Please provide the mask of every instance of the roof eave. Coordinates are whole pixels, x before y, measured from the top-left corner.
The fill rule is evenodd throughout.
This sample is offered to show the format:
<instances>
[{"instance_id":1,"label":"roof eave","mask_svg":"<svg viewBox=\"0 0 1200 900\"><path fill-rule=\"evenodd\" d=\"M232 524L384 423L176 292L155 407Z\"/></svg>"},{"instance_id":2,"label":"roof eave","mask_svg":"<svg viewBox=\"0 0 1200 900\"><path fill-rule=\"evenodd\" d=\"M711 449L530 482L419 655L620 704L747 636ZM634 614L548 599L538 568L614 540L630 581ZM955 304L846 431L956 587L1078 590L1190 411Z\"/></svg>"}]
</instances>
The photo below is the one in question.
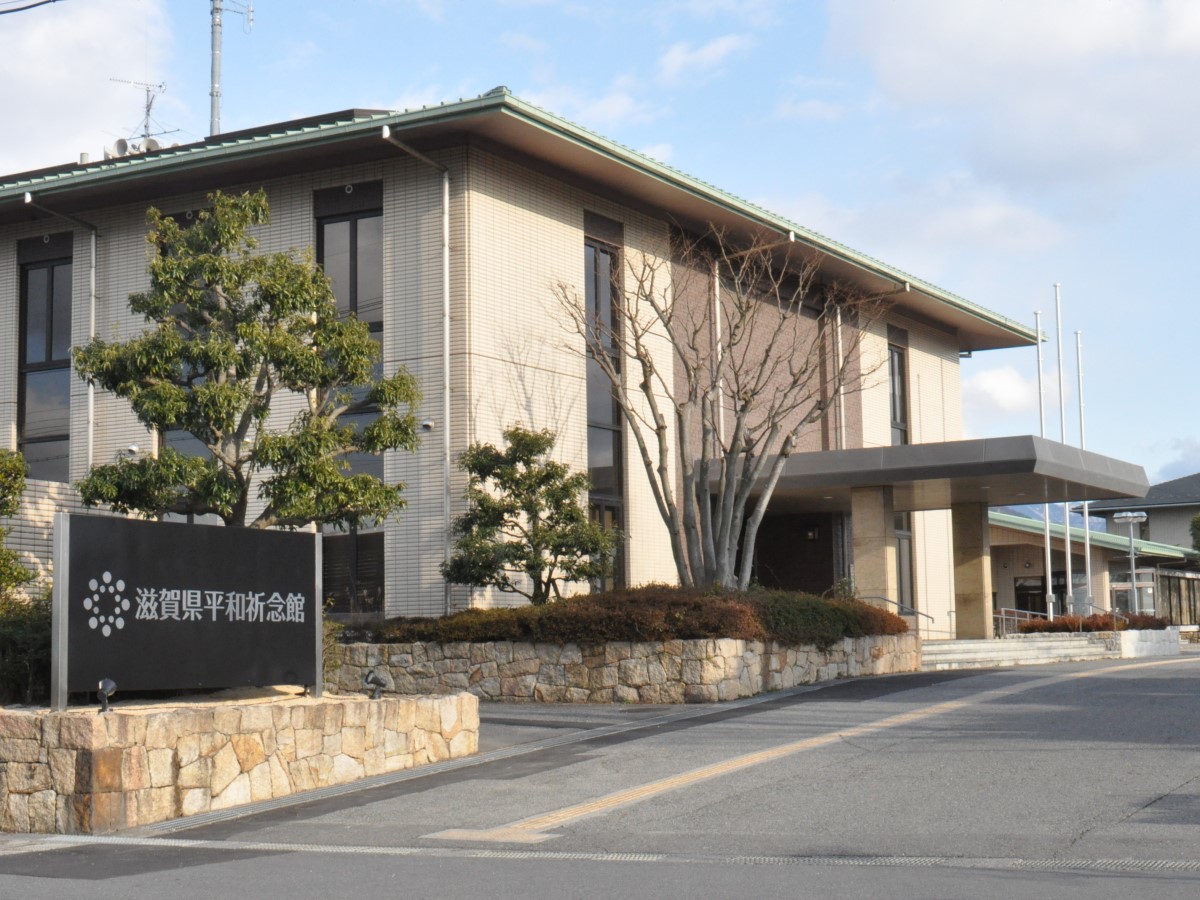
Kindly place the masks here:
<instances>
[{"instance_id":1,"label":"roof eave","mask_svg":"<svg viewBox=\"0 0 1200 900\"><path fill-rule=\"evenodd\" d=\"M235 175L237 163L252 165L274 155L292 155L305 148L311 152L375 136L385 124L397 135L443 130L457 122L477 122L492 114L505 117L571 144L590 155L600 156L630 173L627 183L636 191L649 192L651 183L709 209L709 218L742 221L747 231L763 229L791 236L800 245L869 279L874 279L902 293L898 304L902 310L908 306L920 317L923 297L932 302L933 318L957 334L960 351L1035 345L1037 336L1032 328L982 308L960 297L663 164L524 101L499 88L482 96L412 111L374 114L272 134L238 136L226 143L210 141L51 173L29 173L32 177L0 184L0 208L22 202L27 191L45 200L88 192L116 181L132 187L171 175L215 173L225 166Z\"/></svg>"}]
</instances>

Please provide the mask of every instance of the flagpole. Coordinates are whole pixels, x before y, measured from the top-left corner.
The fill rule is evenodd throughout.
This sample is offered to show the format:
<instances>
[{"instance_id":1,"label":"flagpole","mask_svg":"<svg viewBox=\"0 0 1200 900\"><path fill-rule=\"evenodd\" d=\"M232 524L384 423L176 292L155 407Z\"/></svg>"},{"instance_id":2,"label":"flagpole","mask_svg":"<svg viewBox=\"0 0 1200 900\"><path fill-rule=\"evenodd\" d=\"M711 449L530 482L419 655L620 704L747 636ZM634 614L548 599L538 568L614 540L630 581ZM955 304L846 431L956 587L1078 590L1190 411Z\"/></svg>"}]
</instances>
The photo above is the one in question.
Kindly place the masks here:
<instances>
[{"instance_id":1,"label":"flagpole","mask_svg":"<svg viewBox=\"0 0 1200 900\"><path fill-rule=\"evenodd\" d=\"M1081 331L1075 331L1076 341L1078 397L1080 428L1080 450L1086 450L1085 423L1085 408L1083 384L1082 345ZM1086 598L1090 608L1093 601L1092 588L1092 566L1090 532L1089 501L1085 499L1082 505L1084 531Z\"/></svg>"},{"instance_id":2,"label":"flagpole","mask_svg":"<svg viewBox=\"0 0 1200 900\"><path fill-rule=\"evenodd\" d=\"M1060 440L1065 446L1067 442L1065 394L1064 363L1062 344L1060 283L1055 283L1056 329L1058 360L1058 373L1060 428ZM1065 566L1064 605L1063 614L1069 614L1069 601L1073 596L1073 577L1071 553L1070 522L1070 505L1068 500L1063 502L1064 516L1064 550Z\"/></svg>"},{"instance_id":3,"label":"flagpole","mask_svg":"<svg viewBox=\"0 0 1200 900\"><path fill-rule=\"evenodd\" d=\"M1054 620L1054 598L1052 588L1051 536L1049 516L1049 504L1043 502L1044 571L1044 594L1047 618ZM1040 437L1046 438L1045 394L1043 371L1043 359L1041 317L1041 311L1035 311L1035 324L1037 359L1037 376L1039 405Z\"/></svg>"}]
</instances>

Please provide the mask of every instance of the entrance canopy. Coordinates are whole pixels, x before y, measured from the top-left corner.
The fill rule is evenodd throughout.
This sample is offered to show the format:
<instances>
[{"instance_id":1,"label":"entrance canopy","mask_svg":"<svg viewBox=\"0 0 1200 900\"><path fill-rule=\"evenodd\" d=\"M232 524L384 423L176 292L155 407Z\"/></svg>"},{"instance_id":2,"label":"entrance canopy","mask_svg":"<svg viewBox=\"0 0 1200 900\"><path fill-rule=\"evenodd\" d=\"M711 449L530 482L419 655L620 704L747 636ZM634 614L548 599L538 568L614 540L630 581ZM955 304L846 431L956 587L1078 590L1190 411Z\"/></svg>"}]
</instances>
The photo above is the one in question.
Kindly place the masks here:
<instances>
[{"instance_id":1,"label":"entrance canopy","mask_svg":"<svg viewBox=\"0 0 1200 900\"><path fill-rule=\"evenodd\" d=\"M892 487L895 512L944 509L971 503L989 507L1134 497L1144 497L1149 487L1144 469L1140 466L1031 435L795 454L789 459L771 500L771 512L809 511L850 512L852 488Z\"/></svg>"}]
</instances>

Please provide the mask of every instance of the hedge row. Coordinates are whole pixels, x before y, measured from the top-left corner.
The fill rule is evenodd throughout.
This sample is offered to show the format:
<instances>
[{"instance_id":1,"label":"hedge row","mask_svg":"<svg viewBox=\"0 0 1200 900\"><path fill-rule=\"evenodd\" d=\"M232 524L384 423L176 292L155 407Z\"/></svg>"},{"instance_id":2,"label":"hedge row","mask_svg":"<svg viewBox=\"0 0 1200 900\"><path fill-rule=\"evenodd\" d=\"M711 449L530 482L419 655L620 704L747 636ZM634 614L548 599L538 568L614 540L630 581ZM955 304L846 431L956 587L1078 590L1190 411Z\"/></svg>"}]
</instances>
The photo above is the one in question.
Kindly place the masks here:
<instances>
[{"instance_id":1,"label":"hedge row","mask_svg":"<svg viewBox=\"0 0 1200 900\"><path fill-rule=\"evenodd\" d=\"M1054 620L1034 619L1021 623L1018 627L1020 633L1106 632L1114 630L1114 617L1109 614L1095 614L1085 617L1069 615L1058 616ZM1117 630L1135 629L1140 630L1162 630L1170 626L1168 620L1160 617L1144 614L1127 613L1119 615L1115 620Z\"/></svg>"},{"instance_id":2,"label":"hedge row","mask_svg":"<svg viewBox=\"0 0 1200 900\"><path fill-rule=\"evenodd\" d=\"M48 699L51 667L51 600L48 592L43 596L30 600L0 596L0 704L19 703L28 704Z\"/></svg>"},{"instance_id":3,"label":"hedge row","mask_svg":"<svg viewBox=\"0 0 1200 900\"><path fill-rule=\"evenodd\" d=\"M342 640L365 640L378 643L518 641L589 645L613 641L660 641L682 639L721 638L772 640L788 645L814 645L824 650L846 637L906 633L907 625L901 618L885 610L855 600L826 600L810 595L777 591L741 593L716 593L659 585L575 597L538 607L465 611L448 617L394 619L363 630L347 629Z\"/></svg>"}]
</instances>

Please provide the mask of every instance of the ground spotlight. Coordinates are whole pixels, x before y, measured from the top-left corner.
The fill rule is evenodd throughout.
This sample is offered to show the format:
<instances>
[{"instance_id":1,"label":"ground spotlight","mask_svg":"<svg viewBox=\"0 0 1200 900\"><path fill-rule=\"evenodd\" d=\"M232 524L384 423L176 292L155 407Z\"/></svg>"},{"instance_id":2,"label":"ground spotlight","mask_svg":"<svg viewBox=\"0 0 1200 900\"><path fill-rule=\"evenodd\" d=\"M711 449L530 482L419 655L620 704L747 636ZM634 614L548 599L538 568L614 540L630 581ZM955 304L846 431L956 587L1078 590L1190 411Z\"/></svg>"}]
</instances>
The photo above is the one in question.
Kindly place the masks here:
<instances>
[{"instance_id":1,"label":"ground spotlight","mask_svg":"<svg viewBox=\"0 0 1200 900\"><path fill-rule=\"evenodd\" d=\"M117 690L117 684L111 678L104 678L98 684L98 693L101 705L99 713L102 714L109 712L109 699Z\"/></svg>"},{"instance_id":2,"label":"ground spotlight","mask_svg":"<svg viewBox=\"0 0 1200 900\"><path fill-rule=\"evenodd\" d=\"M371 691L370 695L372 700L381 700L382 690L386 683L382 677L372 670L363 677L363 685L364 689Z\"/></svg>"}]
</instances>

